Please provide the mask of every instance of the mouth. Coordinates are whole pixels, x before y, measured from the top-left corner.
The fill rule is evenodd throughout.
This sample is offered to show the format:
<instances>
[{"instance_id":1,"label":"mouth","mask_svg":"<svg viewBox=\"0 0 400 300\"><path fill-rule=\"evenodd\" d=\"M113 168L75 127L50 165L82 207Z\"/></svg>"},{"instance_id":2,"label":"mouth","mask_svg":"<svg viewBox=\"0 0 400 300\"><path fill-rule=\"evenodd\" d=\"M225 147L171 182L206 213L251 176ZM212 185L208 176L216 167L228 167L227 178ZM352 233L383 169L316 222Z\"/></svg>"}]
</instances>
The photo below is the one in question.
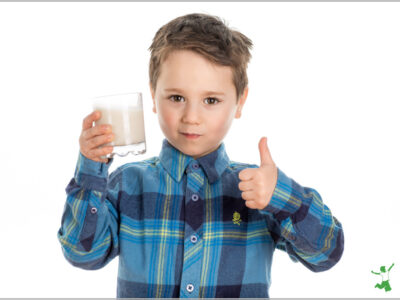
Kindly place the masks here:
<instances>
[{"instance_id":1,"label":"mouth","mask_svg":"<svg viewBox=\"0 0 400 300\"><path fill-rule=\"evenodd\" d=\"M191 133L180 133L183 135L187 138L190 139L195 139L200 137L202 135Z\"/></svg>"}]
</instances>

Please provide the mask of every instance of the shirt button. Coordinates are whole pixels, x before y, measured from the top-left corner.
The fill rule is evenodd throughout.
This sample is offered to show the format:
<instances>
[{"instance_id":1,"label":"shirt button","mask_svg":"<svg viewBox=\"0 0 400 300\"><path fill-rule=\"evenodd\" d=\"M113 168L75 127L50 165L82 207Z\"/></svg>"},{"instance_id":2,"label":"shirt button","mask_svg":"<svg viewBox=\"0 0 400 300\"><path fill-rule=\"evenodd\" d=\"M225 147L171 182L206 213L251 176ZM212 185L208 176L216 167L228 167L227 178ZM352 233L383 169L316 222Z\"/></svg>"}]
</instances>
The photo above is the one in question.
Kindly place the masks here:
<instances>
[{"instance_id":1,"label":"shirt button","mask_svg":"<svg viewBox=\"0 0 400 300\"><path fill-rule=\"evenodd\" d=\"M191 236L191 241L192 243L196 243L197 241L197 237L194 235Z\"/></svg>"},{"instance_id":2,"label":"shirt button","mask_svg":"<svg viewBox=\"0 0 400 300\"><path fill-rule=\"evenodd\" d=\"M92 207L91 209L91 213L94 214L97 212L97 208L96 207Z\"/></svg>"},{"instance_id":3,"label":"shirt button","mask_svg":"<svg viewBox=\"0 0 400 300\"><path fill-rule=\"evenodd\" d=\"M197 201L199 198L200 197L196 194L193 194L191 198L193 201Z\"/></svg>"},{"instance_id":4,"label":"shirt button","mask_svg":"<svg viewBox=\"0 0 400 300\"><path fill-rule=\"evenodd\" d=\"M191 293L192 291L193 293L194 288L193 284L188 284L186 287L187 291Z\"/></svg>"},{"instance_id":5,"label":"shirt button","mask_svg":"<svg viewBox=\"0 0 400 300\"><path fill-rule=\"evenodd\" d=\"M194 165L193 163L193 168L196 169L200 168L199 167L199 166L196 162Z\"/></svg>"}]
</instances>

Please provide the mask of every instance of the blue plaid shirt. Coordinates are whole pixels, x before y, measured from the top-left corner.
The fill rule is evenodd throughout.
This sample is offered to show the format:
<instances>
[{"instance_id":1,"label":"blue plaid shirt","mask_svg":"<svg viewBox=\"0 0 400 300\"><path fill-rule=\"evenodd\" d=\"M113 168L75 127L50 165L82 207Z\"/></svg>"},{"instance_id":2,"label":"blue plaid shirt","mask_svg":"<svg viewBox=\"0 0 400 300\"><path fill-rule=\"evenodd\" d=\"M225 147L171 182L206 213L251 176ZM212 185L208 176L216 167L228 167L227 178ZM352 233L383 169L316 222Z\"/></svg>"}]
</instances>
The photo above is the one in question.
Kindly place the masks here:
<instances>
[{"instance_id":1,"label":"blue plaid shirt","mask_svg":"<svg viewBox=\"0 0 400 300\"><path fill-rule=\"evenodd\" d=\"M314 272L327 270L338 262L343 252L344 240L342 225L331 213L316 190L301 186L278 169L278 180L269 206L261 210L248 208L240 195L238 173L245 168L256 168L260 166L230 161L225 151L224 143L215 151L196 160L180 152L164 139L160 155L142 161L125 164L108 175L109 164L91 161L80 154L74 176L66 188L67 198L58 235L64 256L72 265L85 269L100 269L119 254L119 264L117 284L117 297L216 297L268 297L272 258L275 248L285 251L293 261L298 261Z\"/></svg>"}]
</instances>

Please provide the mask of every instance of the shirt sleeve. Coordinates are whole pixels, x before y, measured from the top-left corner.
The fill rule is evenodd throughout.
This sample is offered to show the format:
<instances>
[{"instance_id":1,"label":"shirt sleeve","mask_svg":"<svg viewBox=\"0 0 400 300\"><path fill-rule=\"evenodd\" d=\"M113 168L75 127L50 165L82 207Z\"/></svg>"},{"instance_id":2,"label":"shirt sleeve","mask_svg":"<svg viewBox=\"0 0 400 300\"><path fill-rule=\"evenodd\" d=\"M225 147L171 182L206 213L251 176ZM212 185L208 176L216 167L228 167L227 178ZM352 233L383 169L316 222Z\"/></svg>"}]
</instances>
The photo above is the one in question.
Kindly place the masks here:
<instances>
[{"instance_id":1,"label":"shirt sleeve","mask_svg":"<svg viewBox=\"0 0 400 300\"><path fill-rule=\"evenodd\" d=\"M330 210L323 202L318 192L311 188L303 187L287 176L278 168L278 177L276 186L270 202L265 209L259 210L262 214L272 216L272 233L276 238L276 248L286 251L294 262L299 261L309 269L315 272L325 271L334 266L340 259L342 255L344 247L344 236L341 223L333 216Z\"/></svg>"},{"instance_id":2,"label":"shirt sleeve","mask_svg":"<svg viewBox=\"0 0 400 300\"><path fill-rule=\"evenodd\" d=\"M87 158L80 153L74 175L66 188L67 199L65 204L61 222L61 226L58 231L57 236L62 248L65 258L73 265L85 269L98 269L104 266L115 257L118 255L119 251L118 233L119 215L117 211L118 187L118 176L110 176L108 179L108 169L112 161L111 158L107 164L96 162Z\"/></svg>"}]
</instances>

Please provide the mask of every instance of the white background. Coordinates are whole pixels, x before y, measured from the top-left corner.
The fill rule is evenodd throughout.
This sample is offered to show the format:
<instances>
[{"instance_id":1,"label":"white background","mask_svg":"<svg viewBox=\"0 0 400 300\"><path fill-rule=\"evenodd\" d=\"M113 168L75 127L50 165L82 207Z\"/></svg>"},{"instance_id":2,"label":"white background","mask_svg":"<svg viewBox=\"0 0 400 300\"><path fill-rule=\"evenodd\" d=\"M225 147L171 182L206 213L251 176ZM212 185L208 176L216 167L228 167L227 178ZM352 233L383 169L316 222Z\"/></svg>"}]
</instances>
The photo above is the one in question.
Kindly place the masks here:
<instances>
[{"instance_id":1,"label":"white background","mask_svg":"<svg viewBox=\"0 0 400 300\"><path fill-rule=\"evenodd\" d=\"M333 213L343 224L345 236L345 250L341 261L329 271L314 274L299 263L293 263L285 252L275 251L270 297L400 297L399 194L400 143L399 139L400 67L400 3L340 3L0 3L0 130L1 134L0 163L1 206L0 215L0 297L116 297L117 258L101 270L87 271L73 267L65 260L56 236L60 223L66 195L65 189L74 172L79 149L78 141L82 120L91 110L89 97L142 90L144 98L145 122L148 151L144 156L115 159L112 169L125 162L145 159L159 154L163 137L156 115L152 112L148 81L149 46L157 29L172 19L186 13L203 12L220 16L231 26L251 38L254 44L253 56L248 71L250 92L240 120L236 118L225 141L230 160L259 164L258 140L267 135L273 160L289 176L302 185L316 189ZM389 266L395 262L390 274L392 291L386 293L373 287L382 279L370 272L378 272L381 265Z\"/></svg>"}]
</instances>

